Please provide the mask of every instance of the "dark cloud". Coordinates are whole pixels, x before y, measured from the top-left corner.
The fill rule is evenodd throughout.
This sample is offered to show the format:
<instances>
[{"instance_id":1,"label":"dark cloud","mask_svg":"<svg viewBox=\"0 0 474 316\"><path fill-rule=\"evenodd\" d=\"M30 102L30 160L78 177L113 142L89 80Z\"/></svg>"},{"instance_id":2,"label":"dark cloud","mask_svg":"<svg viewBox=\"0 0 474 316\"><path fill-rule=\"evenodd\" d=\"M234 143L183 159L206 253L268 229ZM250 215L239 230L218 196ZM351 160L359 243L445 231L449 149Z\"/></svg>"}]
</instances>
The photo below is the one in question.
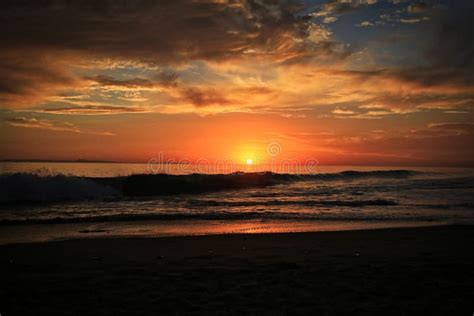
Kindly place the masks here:
<instances>
[{"instance_id":1,"label":"dark cloud","mask_svg":"<svg viewBox=\"0 0 474 316\"><path fill-rule=\"evenodd\" d=\"M458 68L440 65L439 67L429 66L431 67L413 67L397 69L385 72L387 74L406 82L413 82L426 87L431 87L443 85L448 86L446 85L468 88L474 84L474 76L469 69ZM473 89L472 93L474 93Z\"/></svg>"},{"instance_id":2,"label":"dark cloud","mask_svg":"<svg viewBox=\"0 0 474 316\"><path fill-rule=\"evenodd\" d=\"M458 1L450 8L442 7L436 9L431 18L431 22L433 26L433 32L431 35L431 40L425 52L426 60L423 61L426 66L419 66L405 69L403 68L393 71L393 74L406 81L415 82L421 85L428 86L444 85L459 86L465 89L469 87L474 95L474 34L473 30L474 12L474 2L470 1Z\"/></svg>"},{"instance_id":3,"label":"dark cloud","mask_svg":"<svg viewBox=\"0 0 474 316\"><path fill-rule=\"evenodd\" d=\"M439 130L454 131L462 133L466 133L471 134L474 130L474 123L468 122L444 122L440 123L433 123L429 125L429 128Z\"/></svg>"},{"instance_id":4,"label":"dark cloud","mask_svg":"<svg viewBox=\"0 0 474 316\"><path fill-rule=\"evenodd\" d=\"M232 87L225 89L194 87L178 87L174 90L180 99L190 103L197 107L202 107L214 105L220 106L241 105L241 97L246 98L247 96L264 95L271 95L276 94L276 91L264 86L251 86L249 87L240 87L236 88Z\"/></svg>"},{"instance_id":5,"label":"dark cloud","mask_svg":"<svg viewBox=\"0 0 474 316\"><path fill-rule=\"evenodd\" d=\"M80 80L76 78L64 67L62 67L60 61L41 54L32 54L29 52L21 50L17 51L5 52L0 47L0 106L7 107L10 105L21 106L30 106L36 103L43 101L44 97L50 95L52 91L63 88L72 87L80 84Z\"/></svg>"},{"instance_id":6,"label":"dark cloud","mask_svg":"<svg viewBox=\"0 0 474 316\"><path fill-rule=\"evenodd\" d=\"M430 123L427 127L423 128L412 129L409 135L406 135L407 138L422 138L420 139L433 138L461 137L465 137L474 134L474 124L467 122L442 122L440 123Z\"/></svg>"},{"instance_id":7,"label":"dark cloud","mask_svg":"<svg viewBox=\"0 0 474 316\"><path fill-rule=\"evenodd\" d=\"M103 75L83 78L86 80L92 81L102 87L120 87L129 89L166 88L170 96L173 95L177 100L181 100L191 104L197 107L203 107L213 105L225 106L236 104L237 100L233 100L226 95L238 96L243 95L269 95L277 93L270 88L258 85L245 87L228 87L224 89L220 89L204 87L197 87L181 86L177 84L178 75L170 72L164 72L154 76L154 80L136 77L129 79L121 80L108 76ZM129 107L107 106L91 105L93 106L79 106L75 107L46 109L41 111L57 114L102 114L133 113L146 112L146 109L138 107Z\"/></svg>"},{"instance_id":8,"label":"dark cloud","mask_svg":"<svg viewBox=\"0 0 474 316\"><path fill-rule=\"evenodd\" d=\"M228 105L234 103L230 99L223 95L222 93L215 89L210 89L188 88L180 91L182 98L187 101L198 107L202 107L212 105Z\"/></svg>"},{"instance_id":9,"label":"dark cloud","mask_svg":"<svg viewBox=\"0 0 474 316\"><path fill-rule=\"evenodd\" d=\"M407 6L407 12L416 14L429 12L429 18L420 16L400 18L395 18L388 14L381 15L383 19L405 23L416 23L422 21L430 21L426 29L427 45L422 47L421 55L418 61L418 65L411 65L394 67L380 71L371 72L351 73L362 78L381 77L392 78L405 83L412 83L424 87L448 86L457 87L465 93L470 90L471 98L474 93L474 37L473 33L474 9L474 2L462 0L445 5L435 5L435 1L416 2ZM346 5L352 5L351 1Z\"/></svg>"},{"instance_id":10,"label":"dark cloud","mask_svg":"<svg viewBox=\"0 0 474 316\"><path fill-rule=\"evenodd\" d=\"M271 53L276 50L292 50L298 47L284 47L280 45L289 37L303 39L308 35L309 19L295 14L302 9L290 2L256 1L236 1L225 4L215 1L200 1L182 0L161 2L141 0L129 1L77 1L2 1L0 20L6 28L0 36L3 48L27 47L57 50L77 50L104 57L131 58L159 64L200 59L207 60L225 59L240 56L250 48Z\"/></svg>"},{"instance_id":11,"label":"dark cloud","mask_svg":"<svg viewBox=\"0 0 474 316\"><path fill-rule=\"evenodd\" d=\"M314 23L314 16L328 16L341 14L378 3L373 0L331 0L320 6L317 12L309 13L297 1L233 1L227 2L182 0L159 2L149 0L111 1L20 0L14 1L2 1L0 12L0 21L4 27L0 35L0 107L34 106L63 90L87 87L93 82L104 87L119 87L133 89L166 87L172 96L200 107L207 105L227 105L236 103L231 94L211 88L178 86L178 75L173 72L157 72L156 76L126 78L92 74L96 65L87 64L105 59L115 61L130 61L147 65L178 67L191 61L202 60L217 62L232 61L236 59L271 62L282 64L305 63L320 59L325 63L329 57L339 61L352 52L347 47L332 39L330 30ZM472 99L474 92L469 92L474 83L472 22L474 18L472 2L460 1L456 6L436 9L427 2L418 2L407 7L409 12L418 13L429 8L434 12L430 17L435 33L422 65L366 72L344 72L361 80L393 79L423 87L459 87L463 94L450 98L460 102ZM437 94L414 96L388 96L394 103L412 105L430 98L443 97L444 89ZM74 67L77 63L90 67L80 75L74 75ZM79 109L90 113L110 110L91 107ZM257 87L252 93L273 93ZM62 112L73 113L76 109L63 108Z\"/></svg>"},{"instance_id":12,"label":"dark cloud","mask_svg":"<svg viewBox=\"0 0 474 316\"><path fill-rule=\"evenodd\" d=\"M473 95L474 93L474 34L473 30L474 12L474 2L470 1L458 1L449 7L443 6L433 6L433 3L423 2L416 3L408 6L408 11L414 13L431 10L430 22L432 26L432 32L426 35L429 39L428 43L424 50L423 58L420 58L420 65L416 66L398 67L375 74L375 75L390 76L404 82L412 82L424 87L445 86L459 87L465 90L471 89Z\"/></svg>"},{"instance_id":13,"label":"dark cloud","mask_svg":"<svg viewBox=\"0 0 474 316\"><path fill-rule=\"evenodd\" d=\"M394 92L381 91L374 96L365 100L366 104L378 104L384 108L393 110L396 113L404 113L417 112L430 109L469 109L474 107L474 94L452 93L447 93L442 91L436 92L423 92L423 88L420 90L415 89L412 91L408 90L407 92ZM434 90L440 89L439 87Z\"/></svg>"},{"instance_id":14,"label":"dark cloud","mask_svg":"<svg viewBox=\"0 0 474 316\"><path fill-rule=\"evenodd\" d=\"M273 94L276 92L275 91L267 87L257 86L254 87L240 88L233 90L240 93L245 93L249 95L266 95Z\"/></svg>"},{"instance_id":15,"label":"dark cloud","mask_svg":"<svg viewBox=\"0 0 474 316\"><path fill-rule=\"evenodd\" d=\"M2 75L0 82L0 96L1 106L18 106L19 101L25 105L39 103L46 93L52 94L64 87L74 88L80 81L65 70L74 65L103 60L131 61L148 65L176 65L196 60L204 60L216 62L237 58L261 59L270 62L287 62L312 59L320 57L343 58L348 55L344 48L328 38L321 38L316 41L310 40L312 30L317 29L308 16L300 13L304 8L295 1L231 1L227 2L183 0L169 1L133 0L104 1L28 0L5 0L0 5L0 23L4 26L0 35L0 68ZM119 81L105 76L90 77L86 78L105 85L142 86L160 84L176 84L176 78L174 73L161 73L159 78L123 80Z\"/></svg>"},{"instance_id":16,"label":"dark cloud","mask_svg":"<svg viewBox=\"0 0 474 316\"><path fill-rule=\"evenodd\" d=\"M453 3L452 7L438 9L433 17L433 22L435 27L431 46L428 51L427 55L433 66L437 67L459 69L471 71L471 77L474 70L474 29L473 25L474 17L474 2L470 1L462 1Z\"/></svg>"}]
</instances>

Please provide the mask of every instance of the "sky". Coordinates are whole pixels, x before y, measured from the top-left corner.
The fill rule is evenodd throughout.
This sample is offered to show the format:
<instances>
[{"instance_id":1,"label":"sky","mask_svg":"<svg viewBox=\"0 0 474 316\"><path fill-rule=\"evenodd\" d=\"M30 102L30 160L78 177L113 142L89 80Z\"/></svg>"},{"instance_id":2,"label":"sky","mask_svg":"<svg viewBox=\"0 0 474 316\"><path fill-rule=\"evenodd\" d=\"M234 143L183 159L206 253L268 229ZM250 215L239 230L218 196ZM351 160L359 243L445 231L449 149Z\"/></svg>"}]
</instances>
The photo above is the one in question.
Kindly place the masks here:
<instances>
[{"instance_id":1,"label":"sky","mask_svg":"<svg viewBox=\"0 0 474 316\"><path fill-rule=\"evenodd\" d=\"M159 156L168 161L228 159L243 163L248 159L264 164L271 159L301 161L314 160L323 165L375 165L474 166L474 80L473 1L345 0L311 1L225 1L221 0L125 1L6 0L0 3L0 21L3 29L0 35L0 159L101 160L144 162Z\"/></svg>"}]
</instances>

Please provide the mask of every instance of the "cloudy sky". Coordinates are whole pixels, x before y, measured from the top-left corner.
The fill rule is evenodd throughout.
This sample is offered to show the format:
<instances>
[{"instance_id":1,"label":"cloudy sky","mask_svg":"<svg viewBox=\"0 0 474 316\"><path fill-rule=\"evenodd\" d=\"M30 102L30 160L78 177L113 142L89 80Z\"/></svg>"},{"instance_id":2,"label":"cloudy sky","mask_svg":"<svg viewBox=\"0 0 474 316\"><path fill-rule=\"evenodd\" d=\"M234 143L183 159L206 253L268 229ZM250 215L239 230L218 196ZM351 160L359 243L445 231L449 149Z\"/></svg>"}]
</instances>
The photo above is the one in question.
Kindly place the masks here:
<instances>
[{"instance_id":1,"label":"cloudy sky","mask_svg":"<svg viewBox=\"0 0 474 316\"><path fill-rule=\"evenodd\" d=\"M161 1L37 1L7 0L0 3L0 19L3 30L0 35L0 159L94 159L124 161L146 161L162 153L166 159L206 159L229 158L240 162L249 157L263 163L266 159L266 145L277 142L281 148L280 159L317 159L321 164L368 165L474 165L474 81L473 0L420 1L398 0L261 1L187 0Z\"/></svg>"}]
</instances>

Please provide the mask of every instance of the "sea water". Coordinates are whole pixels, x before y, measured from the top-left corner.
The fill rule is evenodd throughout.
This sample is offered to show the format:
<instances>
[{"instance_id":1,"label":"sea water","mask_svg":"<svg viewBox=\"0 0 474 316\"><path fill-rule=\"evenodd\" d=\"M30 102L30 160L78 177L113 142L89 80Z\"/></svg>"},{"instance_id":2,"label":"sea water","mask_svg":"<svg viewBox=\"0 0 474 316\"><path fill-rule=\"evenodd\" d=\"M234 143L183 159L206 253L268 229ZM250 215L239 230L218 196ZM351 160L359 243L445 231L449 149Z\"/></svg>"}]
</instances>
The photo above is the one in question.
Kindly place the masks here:
<instances>
[{"instance_id":1,"label":"sea water","mask_svg":"<svg viewBox=\"0 0 474 316\"><path fill-rule=\"evenodd\" d=\"M244 169L238 172L225 173L217 169L201 173L198 166L167 165L153 170L146 164L87 163L0 163L0 243L31 241L84 237L123 236L156 236L275 232L291 232L453 224L471 224L474 220L474 170L454 168L422 168L327 166L308 171L303 169L285 172Z\"/></svg>"}]
</instances>

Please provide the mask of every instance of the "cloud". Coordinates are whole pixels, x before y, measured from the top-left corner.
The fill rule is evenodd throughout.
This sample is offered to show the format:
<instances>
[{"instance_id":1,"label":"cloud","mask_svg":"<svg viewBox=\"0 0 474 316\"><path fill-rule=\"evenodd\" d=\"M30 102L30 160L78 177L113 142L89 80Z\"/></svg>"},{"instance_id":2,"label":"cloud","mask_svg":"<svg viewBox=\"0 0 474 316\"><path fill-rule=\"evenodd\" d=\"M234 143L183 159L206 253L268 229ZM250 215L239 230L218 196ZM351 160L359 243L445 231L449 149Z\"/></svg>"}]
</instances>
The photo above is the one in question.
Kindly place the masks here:
<instances>
[{"instance_id":1,"label":"cloud","mask_svg":"<svg viewBox=\"0 0 474 316\"><path fill-rule=\"evenodd\" d=\"M105 2L74 2L46 0L40 5L35 2L5 2L0 20L10 28L0 34L0 65L2 72L0 83L0 107L23 108L50 114L90 115L151 112L165 109L174 113L194 111L250 111L257 108L272 112L277 107L297 107L311 105L330 105L347 110L346 105L352 102L354 106L380 104L396 113L406 113L431 108L457 109L471 106L473 102L472 36L467 31L473 12L465 9L437 10L430 18L436 29L430 46L417 65L395 66L385 69L355 65L345 58L355 51L337 40L329 24L344 13L369 7L377 1L331 0L311 11L295 2L247 1L228 2L179 0L157 4L151 1ZM380 117L382 112L361 113L355 115ZM87 95L88 99L75 101L68 96ZM375 22L367 21L360 23L361 27L373 26ZM320 77L311 73L322 70L327 72ZM420 6L413 5L411 12L420 12ZM353 65L355 69L372 69L368 71L351 70ZM417 15L403 19L421 19Z\"/></svg>"},{"instance_id":2,"label":"cloud","mask_svg":"<svg viewBox=\"0 0 474 316\"><path fill-rule=\"evenodd\" d=\"M331 14L335 14L337 15L357 10L358 9L375 4L378 0L331 0L322 6L322 10L316 14L324 16Z\"/></svg>"},{"instance_id":3,"label":"cloud","mask_svg":"<svg viewBox=\"0 0 474 316\"><path fill-rule=\"evenodd\" d=\"M90 105L88 106L70 107L52 108L37 110L33 112L66 115L103 115L114 114L137 113L143 113L151 111L145 108L137 107L113 106L95 105Z\"/></svg>"},{"instance_id":4,"label":"cloud","mask_svg":"<svg viewBox=\"0 0 474 316\"><path fill-rule=\"evenodd\" d=\"M324 16L323 23L328 24L329 24L333 23L337 21L337 17L329 16L325 17Z\"/></svg>"},{"instance_id":5,"label":"cloud","mask_svg":"<svg viewBox=\"0 0 474 316\"><path fill-rule=\"evenodd\" d=\"M427 56L434 67L450 68L455 69L463 69L471 73L470 77L472 78L474 71L474 36L472 31L472 22L474 19L474 1L456 3L452 8L446 9L440 9L435 12L432 19L435 27L432 36L431 46L427 54Z\"/></svg>"},{"instance_id":6,"label":"cloud","mask_svg":"<svg viewBox=\"0 0 474 316\"><path fill-rule=\"evenodd\" d=\"M394 111L389 108L378 106L367 106L361 105L363 106L357 106L347 107L346 109L342 109L338 107L331 111L335 118L342 119L381 119L385 116L390 115L403 114L402 112L398 112Z\"/></svg>"},{"instance_id":7,"label":"cloud","mask_svg":"<svg viewBox=\"0 0 474 316\"><path fill-rule=\"evenodd\" d=\"M113 136L114 134L107 132L99 132L93 131L83 130L77 127L73 124L68 122L63 122L51 120L33 118L19 117L4 119L8 124L15 127L28 128L40 129L53 131L66 132L70 132L82 134L89 134L105 136Z\"/></svg>"},{"instance_id":8,"label":"cloud","mask_svg":"<svg viewBox=\"0 0 474 316\"><path fill-rule=\"evenodd\" d=\"M392 75L403 81L416 83L424 87L431 87L440 86L456 88L463 93L473 95L474 93L474 43L473 32L466 31L471 29L474 18L474 3L471 1L457 3L453 7L435 10L431 18L433 29L432 33L427 35L429 42L425 49L422 64L425 66L416 66L400 68L392 70Z\"/></svg>"},{"instance_id":9,"label":"cloud","mask_svg":"<svg viewBox=\"0 0 474 316\"><path fill-rule=\"evenodd\" d=\"M462 70L442 70L424 66L420 67L409 67L397 69L383 69L370 71L332 70L321 70L314 73L314 78L320 78L320 85L331 82L339 82L337 87L329 87L324 92L322 101L315 104L332 105L354 111L353 107L372 108L376 107L392 111L394 115L420 111L428 109L443 109L447 110L466 109L474 106L474 93L471 82L472 76Z\"/></svg>"},{"instance_id":10,"label":"cloud","mask_svg":"<svg viewBox=\"0 0 474 316\"><path fill-rule=\"evenodd\" d=\"M286 1L270 4L258 1L241 1L229 2L181 0L164 2L144 1L139 0L122 2L98 1L71 2L62 0L52 1L39 3L32 1L23 2L9 1L3 4L1 20L4 25L9 25L9 32L2 32L0 39L8 49L17 49L21 47L35 47L48 51L69 50L107 58L116 58L158 64L187 62L191 60L222 60L241 57L244 52L251 48L267 58L271 58L275 52L297 54L312 53L305 50L300 40L305 40L311 23L306 16L296 15L304 8L290 1Z\"/></svg>"},{"instance_id":11,"label":"cloud","mask_svg":"<svg viewBox=\"0 0 474 316\"><path fill-rule=\"evenodd\" d=\"M444 111L444 113L453 114L469 114L469 112L468 111L456 110L451 110L447 111Z\"/></svg>"},{"instance_id":12,"label":"cloud","mask_svg":"<svg viewBox=\"0 0 474 316\"><path fill-rule=\"evenodd\" d=\"M267 63L328 62L341 60L351 53L347 47L332 39L329 32L312 21L310 15L304 13L304 6L292 1L271 2L267 1L204 1L182 0L159 2L144 0L120 1L90 1L72 2L64 0L28 1L2 1L1 24L7 26L0 34L0 68L2 75L0 82L0 107L32 107L63 91L82 89L92 81L113 88L132 89L136 87L148 87L175 85L177 79L173 73L161 73L159 78L112 79L109 75L88 75L79 78L76 74L99 67L115 67L119 64L150 68L164 66L179 67L197 60L219 63L234 60L253 60ZM335 19L328 18L326 23Z\"/></svg>"},{"instance_id":13,"label":"cloud","mask_svg":"<svg viewBox=\"0 0 474 316\"><path fill-rule=\"evenodd\" d=\"M338 115L352 115L357 113L351 110L346 110L337 108L335 109L330 113L332 113Z\"/></svg>"},{"instance_id":14,"label":"cloud","mask_svg":"<svg viewBox=\"0 0 474 316\"><path fill-rule=\"evenodd\" d=\"M357 26L362 27L367 27L374 26L375 24L369 21L364 21L359 24L357 24Z\"/></svg>"},{"instance_id":15,"label":"cloud","mask_svg":"<svg viewBox=\"0 0 474 316\"><path fill-rule=\"evenodd\" d=\"M15 51L5 51L5 46L0 47L0 107L27 107L42 101L48 96L60 90L79 86L82 84L81 80L75 77L63 64L61 59L55 59L50 56L42 54L35 54L22 49Z\"/></svg>"},{"instance_id":16,"label":"cloud","mask_svg":"<svg viewBox=\"0 0 474 316\"><path fill-rule=\"evenodd\" d=\"M417 13L423 13L431 9L432 7L432 6L426 3L422 2L418 3L416 3L410 4L407 8L408 13L416 14Z\"/></svg>"},{"instance_id":17,"label":"cloud","mask_svg":"<svg viewBox=\"0 0 474 316\"><path fill-rule=\"evenodd\" d=\"M418 23L422 20L418 18L401 18L399 21L402 23L409 24L413 24Z\"/></svg>"},{"instance_id":18,"label":"cloud","mask_svg":"<svg viewBox=\"0 0 474 316\"><path fill-rule=\"evenodd\" d=\"M439 123L432 123L428 124L425 128L412 129L406 137L413 138L436 138L443 137L441 138L450 137L458 137L462 136L465 137L474 134L474 123L466 122L441 122Z\"/></svg>"},{"instance_id":19,"label":"cloud","mask_svg":"<svg viewBox=\"0 0 474 316\"><path fill-rule=\"evenodd\" d=\"M334 79L341 78L345 81L339 88L339 95L351 94L354 101L359 95L366 104L383 104L386 108L397 109L410 109L414 110L424 108L462 108L474 106L474 77L469 70L460 68L425 66L414 66L392 69L382 69L370 71L330 71L328 75ZM351 90L355 86L359 87L355 90Z\"/></svg>"},{"instance_id":20,"label":"cloud","mask_svg":"<svg viewBox=\"0 0 474 316\"><path fill-rule=\"evenodd\" d=\"M400 9L392 11L384 11L384 13L379 16L380 20L375 21L375 25L385 25L390 22L392 23L415 24L424 21L429 21L430 19L429 15L431 15L433 8L432 4L420 3L412 3L407 6L405 11ZM397 2L392 2L395 4L403 3L409 1L399 1ZM420 16L421 13L424 13L429 16Z\"/></svg>"},{"instance_id":21,"label":"cloud","mask_svg":"<svg viewBox=\"0 0 474 316\"><path fill-rule=\"evenodd\" d=\"M187 88L180 91L181 96L184 100L188 101L194 105L198 107L202 107L212 105L227 105L233 103L229 98L225 96L220 92L214 89L210 88L205 89L197 88Z\"/></svg>"},{"instance_id":22,"label":"cloud","mask_svg":"<svg viewBox=\"0 0 474 316\"><path fill-rule=\"evenodd\" d=\"M468 122L443 122L439 123L432 123L427 126L432 129L451 131L455 131L465 133L472 133L474 130L474 123Z\"/></svg>"},{"instance_id":23,"label":"cloud","mask_svg":"<svg viewBox=\"0 0 474 316\"><path fill-rule=\"evenodd\" d=\"M102 76L86 77L84 78L95 83L98 88L111 88L115 91L126 90L158 90L167 94L175 103L184 102L199 108L214 105L220 106L241 105L247 104L249 95L254 97L259 96L272 96L277 92L269 87L258 85L248 85L242 86L234 85L217 88L205 86L180 85L177 81L178 75L169 72L164 76L160 75L154 77L154 80L138 77L120 80L110 76ZM82 101L79 102L71 101L67 98L61 98L57 100L69 103L75 103L75 107L45 109L39 111L57 114L106 114L129 113L141 113L151 111L153 106L147 108L139 106L114 106L87 104Z\"/></svg>"},{"instance_id":24,"label":"cloud","mask_svg":"<svg viewBox=\"0 0 474 316\"><path fill-rule=\"evenodd\" d=\"M131 89L135 88L142 89L150 89L160 87L176 86L177 74L167 74L162 78L158 77L154 79L139 78L139 77L128 79L121 80L113 78L112 76L100 75L89 77L84 77L84 79L94 82L104 87L123 88Z\"/></svg>"},{"instance_id":25,"label":"cloud","mask_svg":"<svg viewBox=\"0 0 474 316\"><path fill-rule=\"evenodd\" d=\"M415 83L421 86L426 87L447 86L456 87L461 90L474 92L472 89L472 85L474 82L474 76L470 73L468 69L456 68L450 67L446 65L440 67L427 66L409 67L386 71L385 75L390 76L404 82Z\"/></svg>"}]
</instances>

